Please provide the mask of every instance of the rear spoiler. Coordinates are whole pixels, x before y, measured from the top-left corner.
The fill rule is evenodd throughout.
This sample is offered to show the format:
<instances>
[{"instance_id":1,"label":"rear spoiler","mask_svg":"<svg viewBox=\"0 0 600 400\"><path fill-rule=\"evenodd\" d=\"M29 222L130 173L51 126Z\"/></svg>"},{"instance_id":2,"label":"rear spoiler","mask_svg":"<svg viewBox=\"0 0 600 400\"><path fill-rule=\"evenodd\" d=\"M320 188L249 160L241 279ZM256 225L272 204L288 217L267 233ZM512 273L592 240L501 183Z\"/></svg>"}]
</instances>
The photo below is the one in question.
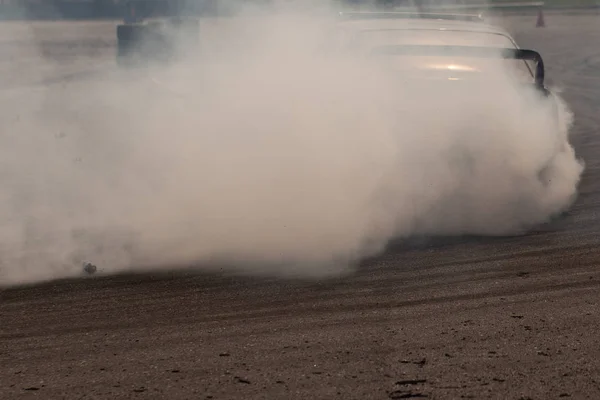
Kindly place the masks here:
<instances>
[{"instance_id":1,"label":"rear spoiler","mask_svg":"<svg viewBox=\"0 0 600 400\"><path fill-rule=\"evenodd\" d=\"M496 58L522 60L534 62L536 66L534 74L535 85L540 89L544 89L545 71L544 63L540 54L536 51L527 49L505 48L488 47L466 46L446 46L424 45L392 45L377 47L371 50L371 54L404 55L427 56L456 56L486 58Z\"/></svg>"}]
</instances>

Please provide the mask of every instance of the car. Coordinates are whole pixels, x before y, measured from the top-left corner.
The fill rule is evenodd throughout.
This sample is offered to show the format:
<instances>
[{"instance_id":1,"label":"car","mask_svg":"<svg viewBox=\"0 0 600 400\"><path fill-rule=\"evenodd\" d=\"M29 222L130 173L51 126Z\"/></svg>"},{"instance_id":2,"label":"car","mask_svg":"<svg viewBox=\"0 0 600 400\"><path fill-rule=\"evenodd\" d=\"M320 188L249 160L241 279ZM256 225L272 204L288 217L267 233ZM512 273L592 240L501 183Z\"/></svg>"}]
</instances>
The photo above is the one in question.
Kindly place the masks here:
<instances>
[{"instance_id":1,"label":"car","mask_svg":"<svg viewBox=\"0 0 600 400\"><path fill-rule=\"evenodd\" d=\"M532 97L522 97L526 101L536 102L532 110L541 110L544 126L562 133L565 125L560 118L570 118L563 113L559 96L546 86L544 61L540 53L534 50L521 48L507 31L486 21L480 14L467 14L424 12L384 12L341 12L336 26L339 36L335 40L336 46L366 52L369 56L382 57L385 65L392 66L393 74L409 88L413 84L417 89L430 84L434 89L443 88L458 92L469 85L478 89L469 93L479 98L492 98L487 94L505 84L510 90L513 81L520 94L530 93ZM557 137L556 152L540 165L537 177L545 184L551 179L549 175L556 158L571 149L566 135L560 133ZM499 75L489 74L498 65L502 66L501 72L514 76L514 80L498 81ZM428 96L435 96L438 91L427 91Z\"/></svg>"},{"instance_id":2,"label":"car","mask_svg":"<svg viewBox=\"0 0 600 400\"><path fill-rule=\"evenodd\" d=\"M486 60L505 59L512 61L512 69L523 82L529 81L538 92L548 98L554 94L545 86L545 70L544 61L540 53L534 50L520 48L508 32L501 28L487 23L481 14L466 14L423 12L340 12L340 26L346 36L346 45L366 49L373 55L407 56L398 67L405 73L418 72L422 78L426 69L430 69L429 79L435 77L453 80L469 80L486 74L478 74L474 72L485 72L485 68L479 68ZM440 62L432 63L422 57L433 57ZM454 62L459 58L461 63Z\"/></svg>"},{"instance_id":3,"label":"car","mask_svg":"<svg viewBox=\"0 0 600 400\"><path fill-rule=\"evenodd\" d=\"M150 62L167 62L173 59L179 51L184 52L186 46L193 46L197 44L199 39L199 19L185 16L185 2L173 0L130 0L125 4L123 23L116 26L117 46L116 60L119 66L145 65Z\"/></svg>"}]
</instances>

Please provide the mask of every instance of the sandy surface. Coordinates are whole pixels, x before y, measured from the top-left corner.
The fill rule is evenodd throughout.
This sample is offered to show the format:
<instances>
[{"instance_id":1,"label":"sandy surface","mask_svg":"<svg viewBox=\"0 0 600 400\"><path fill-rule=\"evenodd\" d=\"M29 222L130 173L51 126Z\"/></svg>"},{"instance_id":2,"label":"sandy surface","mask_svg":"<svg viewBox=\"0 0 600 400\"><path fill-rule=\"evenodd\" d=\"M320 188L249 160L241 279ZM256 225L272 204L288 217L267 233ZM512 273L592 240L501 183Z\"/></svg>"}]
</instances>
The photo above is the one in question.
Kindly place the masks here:
<instances>
[{"instance_id":1,"label":"sandy surface","mask_svg":"<svg viewBox=\"0 0 600 400\"><path fill-rule=\"evenodd\" d=\"M356 275L325 283L291 282L208 275L162 275L124 276L54 283L0 291L0 399L78 399L82 398L130 399L319 399L484 398L507 399L600 398L600 327L599 210L599 168L598 107L600 103L600 23L597 17L550 15L545 29L534 29L534 17L512 18L512 29L522 46L539 49L546 58L548 77L561 86L576 114L575 147L587 164L578 201L566 217L523 237L459 240L423 245L395 247L379 258L366 262ZM62 31L47 22L42 28L66 37L83 31L90 43L99 43L97 53L91 50L79 61L90 66L110 60L112 25L74 23Z\"/></svg>"}]
</instances>

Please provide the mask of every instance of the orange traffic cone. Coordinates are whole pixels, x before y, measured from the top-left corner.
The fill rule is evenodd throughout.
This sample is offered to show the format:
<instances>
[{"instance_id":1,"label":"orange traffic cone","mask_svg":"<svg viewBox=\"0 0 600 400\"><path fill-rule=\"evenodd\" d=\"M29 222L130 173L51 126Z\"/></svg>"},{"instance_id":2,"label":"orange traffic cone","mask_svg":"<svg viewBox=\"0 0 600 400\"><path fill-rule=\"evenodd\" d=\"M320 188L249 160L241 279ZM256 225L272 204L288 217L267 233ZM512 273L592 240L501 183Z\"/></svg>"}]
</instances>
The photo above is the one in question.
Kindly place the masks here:
<instances>
[{"instance_id":1,"label":"orange traffic cone","mask_svg":"<svg viewBox=\"0 0 600 400\"><path fill-rule=\"evenodd\" d=\"M536 23L536 27L545 27L545 21L542 8L540 7L538 11L537 21Z\"/></svg>"}]
</instances>

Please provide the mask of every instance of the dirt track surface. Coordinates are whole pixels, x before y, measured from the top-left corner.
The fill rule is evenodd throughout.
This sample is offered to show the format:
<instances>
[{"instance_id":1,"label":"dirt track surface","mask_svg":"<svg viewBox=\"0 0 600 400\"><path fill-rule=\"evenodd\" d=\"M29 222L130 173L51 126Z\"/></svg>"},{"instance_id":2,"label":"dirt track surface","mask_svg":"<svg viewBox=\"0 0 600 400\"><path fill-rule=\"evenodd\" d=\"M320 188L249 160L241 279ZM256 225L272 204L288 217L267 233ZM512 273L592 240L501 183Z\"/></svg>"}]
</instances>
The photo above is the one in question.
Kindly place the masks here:
<instances>
[{"instance_id":1,"label":"dirt track surface","mask_svg":"<svg viewBox=\"0 0 600 400\"><path fill-rule=\"evenodd\" d=\"M511 18L512 30L522 46L537 48L545 56L549 78L564 88L564 94L576 113L575 146L587 165L578 201L566 217L523 237L495 239L468 239L393 248L380 258L366 262L356 274L329 282L290 282L209 275L175 274L113 277L46 284L0 291L0 397L4 399L73 399L77 398L136 399L313 399L490 398L507 399L600 398L600 314L599 223L598 106L600 102L600 17L548 15L545 29L534 29L535 17ZM64 31L74 33L85 25L72 25ZM100 56L90 51L86 63ZM98 54L106 57L103 41ZM112 34L110 25L98 30Z\"/></svg>"}]
</instances>

